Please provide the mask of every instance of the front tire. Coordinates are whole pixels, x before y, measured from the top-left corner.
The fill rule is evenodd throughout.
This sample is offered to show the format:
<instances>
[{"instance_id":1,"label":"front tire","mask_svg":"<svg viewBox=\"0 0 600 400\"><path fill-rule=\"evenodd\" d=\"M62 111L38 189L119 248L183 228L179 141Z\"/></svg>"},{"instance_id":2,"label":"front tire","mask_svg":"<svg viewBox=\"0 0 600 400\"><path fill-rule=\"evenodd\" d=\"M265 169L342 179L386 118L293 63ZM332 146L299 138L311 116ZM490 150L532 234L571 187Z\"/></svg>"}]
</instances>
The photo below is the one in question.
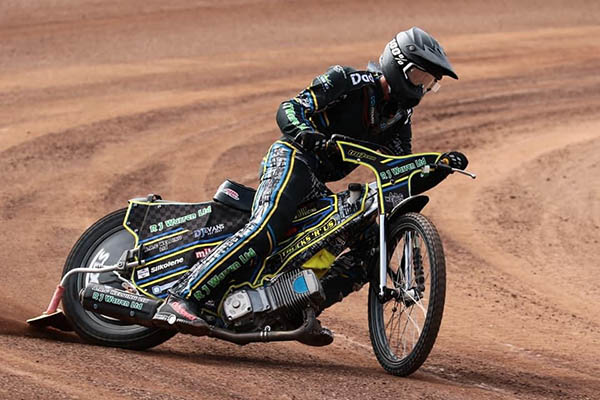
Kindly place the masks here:
<instances>
[{"instance_id":1,"label":"front tire","mask_svg":"<svg viewBox=\"0 0 600 400\"><path fill-rule=\"evenodd\" d=\"M88 283L107 279L115 281L113 272L99 274L81 273L70 277L65 286L65 290L62 301L65 315L78 335L88 342L99 345L141 350L156 346L164 342L173 336L174 332L128 324L119 320L91 312L84 309L79 300L79 293ZM134 247L134 237L122 226L126 213L126 209L121 209L102 218L85 231L72 249L66 261L63 271L63 276L72 269L79 267L98 267L111 265L116 263L123 252Z\"/></svg>"},{"instance_id":2,"label":"front tire","mask_svg":"<svg viewBox=\"0 0 600 400\"><path fill-rule=\"evenodd\" d=\"M435 342L441 323L445 299L445 260L441 240L435 226L423 215L416 213L406 213L390 223L388 239L388 287L396 288L399 298L391 298L382 304L378 295L378 282L371 282L368 304L368 315L371 343L378 361L387 372L399 376L408 376L417 370L427 358ZM408 269L411 273L405 273L404 263L406 258L413 259Z\"/></svg>"}]
</instances>

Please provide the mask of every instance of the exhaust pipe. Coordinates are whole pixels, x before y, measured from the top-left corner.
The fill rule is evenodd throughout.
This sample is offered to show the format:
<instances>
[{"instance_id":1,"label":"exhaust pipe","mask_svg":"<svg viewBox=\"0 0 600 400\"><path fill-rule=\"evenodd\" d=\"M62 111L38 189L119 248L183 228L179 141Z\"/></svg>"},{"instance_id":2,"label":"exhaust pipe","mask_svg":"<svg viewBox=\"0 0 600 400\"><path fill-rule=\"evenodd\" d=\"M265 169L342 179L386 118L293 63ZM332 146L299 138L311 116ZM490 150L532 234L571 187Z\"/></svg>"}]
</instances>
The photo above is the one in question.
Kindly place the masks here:
<instances>
[{"instance_id":1,"label":"exhaust pipe","mask_svg":"<svg viewBox=\"0 0 600 400\"><path fill-rule=\"evenodd\" d=\"M110 287L105 285L97 284L90 284L80 292L80 300L84 309L121 320L127 322L152 327L152 318L161 302L153 299Z\"/></svg>"},{"instance_id":2,"label":"exhaust pipe","mask_svg":"<svg viewBox=\"0 0 600 400\"><path fill-rule=\"evenodd\" d=\"M80 292L80 300L84 309L121 320L127 322L150 327L154 327L152 319L162 301L152 299L100 284L90 284ZM197 336L206 336L220 339L240 345L256 342L290 341L296 340L306 344L319 346L330 343L319 344L315 343L312 333L317 327L315 312L312 308L307 308L304 313L304 323L296 329L288 331L273 331L265 330L257 332L241 333L236 333L226 329L210 326L207 334L206 327L199 329L197 333L188 330L184 332Z\"/></svg>"},{"instance_id":3,"label":"exhaust pipe","mask_svg":"<svg viewBox=\"0 0 600 400\"><path fill-rule=\"evenodd\" d=\"M222 328L212 327L207 336L220 339L240 345L244 345L249 343L258 342L291 341L296 340L309 345L318 345L313 343L313 338L309 335L315 328L317 323L314 310L309 307L305 312L305 319L303 324L297 329L288 331L274 331L264 330L259 332L241 333L236 333Z\"/></svg>"}]
</instances>

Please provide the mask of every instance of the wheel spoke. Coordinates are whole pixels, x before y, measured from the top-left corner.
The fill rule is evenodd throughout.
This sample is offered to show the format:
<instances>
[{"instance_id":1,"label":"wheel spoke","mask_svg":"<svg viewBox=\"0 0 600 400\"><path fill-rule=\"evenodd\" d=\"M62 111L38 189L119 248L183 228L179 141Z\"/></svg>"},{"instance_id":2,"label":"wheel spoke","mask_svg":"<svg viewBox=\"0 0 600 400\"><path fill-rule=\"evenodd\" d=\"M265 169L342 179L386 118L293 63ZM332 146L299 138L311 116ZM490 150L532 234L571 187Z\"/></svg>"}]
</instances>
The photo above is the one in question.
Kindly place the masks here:
<instances>
[{"instance_id":1,"label":"wheel spoke","mask_svg":"<svg viewBox=\"0 0 600 400\"><path fill-rule=\"evenodd\" d=\"M388 344L392 345L391 344L392 339L394 330L394 320L398 320L396 326L399 326L400 321L401 317L401 313L400 312L396 318L395 319L395 315L396 311L393 311L392 315L390 318L390 322L389 337L387 334L387 326L386 329L386 336L388 340Z\"/></svg>"},{"instance_id":2,"label":"wheel spoke","mask_svg":"<svg viewBox=\"0 0 600 400\"><path fill-rule=\"evenodd\" d=\"M420 302L422 300L418 300L418 301L407 291L403 290L403 293L409 297L413 303L413 304L418 306L421 310L422 311L424 316L426 316L427 312L427 311Z\"/></svg>"},{"instance_id":3,"label":"wheel spoke","mask_svg":"<svg viewBox=\"0 0 600 400\"><path fill-rule=\"evenodd\" d=\"M420 336L421 330L418 325L417 322L411 317L412 313L412 310L414 310L414 308L411 308L411 312L408 314L407 315L407 323L408 321L412 322L416 330L419 334Z\"/></svg>"},{"instance_id":4,"label":"wheel spoke","mask_svg":"<svg viewBox=\"0 0 600 400\"><path fill-rule=\"evenodd\" d=\"M405 338L406 329L407 329L410 316L410 313L412 313L412 308L407 315L406 313L407 317L406 321L404 324L404 328L402 329L402 333L400 336L401 338ZM401 340L403 345L403 355L407 354L406 353L406 340Z\"/></svg>"}]
</instances>

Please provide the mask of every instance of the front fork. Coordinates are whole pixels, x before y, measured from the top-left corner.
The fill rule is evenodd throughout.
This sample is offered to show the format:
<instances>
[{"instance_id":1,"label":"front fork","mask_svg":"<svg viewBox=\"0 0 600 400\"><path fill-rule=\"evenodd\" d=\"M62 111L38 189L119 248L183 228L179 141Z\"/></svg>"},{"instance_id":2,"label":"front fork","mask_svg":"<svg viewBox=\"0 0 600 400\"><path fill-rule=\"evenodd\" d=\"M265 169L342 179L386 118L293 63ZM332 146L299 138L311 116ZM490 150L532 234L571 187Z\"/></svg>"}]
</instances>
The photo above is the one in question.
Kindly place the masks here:
<instances>
[{"instance_id":1,"label":"front fork","mask_svg":"<svg viewBox=\"0 0 600 400\"><path fill-rule=\"evenodd\" d=\"M379 253L380 257L379 286L379 298L383 299L387 297L387 266L388 262L387 257L387 245L385 221L385 214L381 213L379 220L379 230L380 246Z\"/></svg>"},{"instance_id":2,"label":"front fork","mask_svg":"<svg viewBox=\"0 0 600 400\"><path fill-rule=\"evenodd\" d=\"M379 267L379 298L383 303L393 297L397 299L403 297L401 292L408 293L412 288L411 286L413 274L413 244L415 239L413 231L406 231L403 252L403 261L399 267L405 269L402 271L398 271L398 275L404 277L403 288L387 288L388 265L387 248L386 225L385 215L380 213L379 224L379 229L380 247L379 252L380 258Z\"/></svg>"}]
</instances>

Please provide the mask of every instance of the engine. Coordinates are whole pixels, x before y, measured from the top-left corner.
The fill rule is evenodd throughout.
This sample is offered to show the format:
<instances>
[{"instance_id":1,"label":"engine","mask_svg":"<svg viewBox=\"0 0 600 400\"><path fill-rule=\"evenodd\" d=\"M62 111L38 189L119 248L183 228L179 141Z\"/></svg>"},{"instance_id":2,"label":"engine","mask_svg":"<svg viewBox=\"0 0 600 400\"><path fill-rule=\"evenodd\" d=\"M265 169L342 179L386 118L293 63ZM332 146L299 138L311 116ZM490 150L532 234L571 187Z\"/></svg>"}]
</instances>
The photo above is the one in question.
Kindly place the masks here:
<instances>
[{"instance_id":1,"label":"engine","mask_svg":"<svg viewBox=\"0 0 600 400\"><path fill-rule=\"evenodd\" d=\"M256 289L242 289L234 292L225 299L223 307L224 314L227 322L235 327L240 327L250 325L260 328L276 321L284 321L290 317L301 315L302 311L310 306L318 306L325 298L323 290L320 282L312 270L296 270L279 275L276 279Z\"/></svg>"}]
</instances>

